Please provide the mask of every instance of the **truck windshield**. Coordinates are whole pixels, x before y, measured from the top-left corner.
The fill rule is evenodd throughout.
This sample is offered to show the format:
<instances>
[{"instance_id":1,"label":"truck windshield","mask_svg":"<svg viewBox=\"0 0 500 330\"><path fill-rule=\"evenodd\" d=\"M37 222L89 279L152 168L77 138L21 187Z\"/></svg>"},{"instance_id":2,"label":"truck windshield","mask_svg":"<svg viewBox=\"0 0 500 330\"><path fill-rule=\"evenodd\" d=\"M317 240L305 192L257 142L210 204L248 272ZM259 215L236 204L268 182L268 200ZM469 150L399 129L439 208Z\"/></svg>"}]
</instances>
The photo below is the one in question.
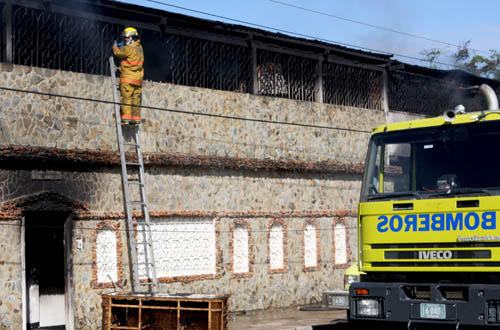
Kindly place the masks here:
<instances>
[{"instance_id":1,"label":"truck windshield","mask_svg":"<svg viewBox=\"0 0 500 330\"><path fill-rule=\"evenodd\" d=\"M375 134L370 140L361 195L361 201L414 199L455 197L459 195L468 196L500 195L500 126L500 122L495 121L454 125L447 125L418 129L413 129Z\"/></svg>"}]
</instances>

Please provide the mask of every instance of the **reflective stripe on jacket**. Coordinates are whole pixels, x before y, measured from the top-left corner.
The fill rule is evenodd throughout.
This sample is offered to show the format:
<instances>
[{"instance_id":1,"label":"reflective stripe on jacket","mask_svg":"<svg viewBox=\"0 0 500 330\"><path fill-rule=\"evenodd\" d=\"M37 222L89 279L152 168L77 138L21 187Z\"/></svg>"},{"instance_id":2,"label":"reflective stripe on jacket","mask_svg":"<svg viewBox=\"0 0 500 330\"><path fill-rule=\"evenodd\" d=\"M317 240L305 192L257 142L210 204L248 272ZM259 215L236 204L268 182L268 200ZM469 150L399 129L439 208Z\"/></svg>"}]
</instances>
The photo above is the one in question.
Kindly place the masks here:
<instances>
[{"instance_id":1,"label":"reflective stripe on jacket","mask_svg":"<svg viewBox=\"0 0 500 330\"><path fill-rule=\"evenodd\" d=\"M122 59L120 66L120 82L126 82L137 85L142 85L143 75L144 77L144 71L143 67L144 59L143 49L141 45L140 40L136 40L130 44L125 46L121 49L116 46L113 47L113 51L114 55Z\"/></svg>"}]
</instances>

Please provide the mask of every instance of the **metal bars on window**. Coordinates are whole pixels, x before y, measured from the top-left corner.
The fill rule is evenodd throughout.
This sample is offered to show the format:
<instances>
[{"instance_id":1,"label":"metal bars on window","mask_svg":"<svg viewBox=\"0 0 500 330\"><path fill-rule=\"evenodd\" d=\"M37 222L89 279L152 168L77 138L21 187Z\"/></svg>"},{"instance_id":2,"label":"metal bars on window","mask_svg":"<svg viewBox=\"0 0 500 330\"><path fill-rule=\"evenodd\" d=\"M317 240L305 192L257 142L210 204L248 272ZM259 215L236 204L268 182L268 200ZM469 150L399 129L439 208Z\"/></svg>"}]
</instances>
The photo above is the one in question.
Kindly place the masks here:
<instances>
[{"instance_id":1,"label":"metal bars on window","mask_svg":"<svg viewBox=\"0 0 500 330\"><path fill-rule=\"evenodd\" d=\"M119 36L120 30L119 26L86 19L58 14L41 10L22 7L15 7L13 11L13 62L17 64L93 74L109 74L109 68L106 64L106 59L111 53L111 46L114 36Z\"/></svg>"},{"instance_id":2,"label":"metal bars on window","mask_svg":"<svg viewBox=\"0 0 500 330\"><path fill-rule=\"evenodd\" d=\"M164 60L170 64L170 74L167 75L167 82L176 84L208 88L241 92L249 92L251 89L251 49L247 47L243 47L224 43L205 40L174 35L167 35L164 46L166 51L164 56L169 57Z\"/></svg>"},{"instance_id":3,"label":"metal bars on window","mask_svg":"<svg viewBox=\"0 0 500 330\"><path fill-rule=\"evenodd\" d=\"M257 55L257 77L258 94L269 96L275 96L304 101L315 101L315 89L314 89L316 78L315 71L316 65L316 61L306 58L279 53L262 50L258 50Z\"/></svg>"},{"instance_id":4,"label":"metal bars on window","mask_svg":"<svg viewBox=\"0 0 500 330\"><path fill-rule=\"evenodd\" d=\"M302 101L309 101L381 110L382 106L382 74L380 70L374 70L344 63L320 60L320 55L300 55L297 50L293 53L270 49L272 46L246 45L246 41L236 43L217 37L207 41L203 34L165 33L145 29L140 32L146 55L145 68L145 79L183 85L239 92L253 92L260 95L279 97ZM29 8L16 5L12 9L12 61L17 64L101 75L110 75L106 60L111 54L113 39L118 38L124 26L65 14L48 10ZM7 40L2 40L3 46Z\"/></svg>"},{"instance_id":5,"label":"metal bars on window","mask_svg":"<svg viewBox=\"0 0 500 330\"><path fill-rule=\"evenodd\" d=\"M442 114L444 110L453 108L459 104L463 104L467 110L478 110L484 108L480 95L474 95L462 85L452 80L443 80L405 72L393 71L389 75L389 108L393 110L419 114L430 116L438 116Z\"/></svg>"},{"instance_id":6,"label":"metal bars on window","mask_svg":"<svg viewBox=\"0 0 500 330\"><path fill-rule=\"evenodd\" d=\"M324 103L335 104L356 107L382 110L382 72L337 63L325 62L323 65L323 99Z\"/></svg>"}]
</instances>

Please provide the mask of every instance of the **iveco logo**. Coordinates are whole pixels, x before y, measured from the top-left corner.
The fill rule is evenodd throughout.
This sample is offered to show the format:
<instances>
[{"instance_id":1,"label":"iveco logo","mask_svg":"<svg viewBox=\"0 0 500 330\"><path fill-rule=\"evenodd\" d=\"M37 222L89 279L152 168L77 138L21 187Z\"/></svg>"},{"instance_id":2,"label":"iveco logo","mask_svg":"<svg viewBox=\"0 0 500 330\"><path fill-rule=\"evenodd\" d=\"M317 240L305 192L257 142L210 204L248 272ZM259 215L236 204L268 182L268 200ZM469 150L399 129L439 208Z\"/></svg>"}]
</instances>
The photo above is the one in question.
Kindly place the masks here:
<instances>
[{"instance_id":1,"label":"iveco logo","mask_svg":"<svg viewBox=\"0 0 500 330\"><path fill-rule=\"evenodd\" d=\"M453 257L452 251L419 251L419 259L452 259L452 255Z\"/></svg>"}]
</instances>

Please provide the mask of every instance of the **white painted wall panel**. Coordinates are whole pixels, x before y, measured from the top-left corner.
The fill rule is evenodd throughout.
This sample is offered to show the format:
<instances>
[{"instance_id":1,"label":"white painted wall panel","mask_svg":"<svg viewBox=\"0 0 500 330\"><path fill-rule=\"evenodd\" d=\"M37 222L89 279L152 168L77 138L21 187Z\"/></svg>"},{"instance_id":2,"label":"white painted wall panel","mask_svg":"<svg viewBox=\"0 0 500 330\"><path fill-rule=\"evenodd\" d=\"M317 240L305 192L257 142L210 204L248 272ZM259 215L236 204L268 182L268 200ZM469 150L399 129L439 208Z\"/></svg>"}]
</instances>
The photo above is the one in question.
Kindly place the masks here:
<instances>
[{"instance_id":1,"label":"white painted wall panel","mask_svg":"<svg viewBox=\"0 0 500 330\"><path fill-rule=\"evenodd\" d=\"M346 237L346 229L344 223L340 222L339 222L335 225L334 229L335 237L334 236L335 252L335 264L343 264L347 263L347 249L346 242L347 244Z\"/></svg>"},{"instance_id":2,"label":"white painted wall panel","mask_svg":"<svg viewBox=\"0 0 500 330\"><path fill-rule=\"evenodd\" d=\"M284 241L283 228L280 223L275 222L272 226L270 230L269 246L270 256L270 269L280 269L284 268Z\"/></svg>"},{"instance_id":3,"label":"white painted wall panel","mask_svg":"<svg viewBox=\"0 0 500 330\"><path fill-rule=\"evenodd\" d=\"M60 325L65 325L65 294L55 294L53 295L40 295L40 327L44 327Z\"/></svg>"},{"instance_id":4,"label":"white painted wall panel","mask_svg":"<svg viewBox=\"0 0 500 330\"><path fill-rule=\"evenodd\" d=\"M316 227L313 223L308 223L305 228L304 237L304 261L306 267L317 267L317 244Z\"/></svg>"},{"instance_id":5,"label":"white painted wall panel","mask_svg":"<svg viewBox=\"0 0 500 330\"><path fill-rule=\"evenodd\" d=\"M249 239L249 235L248 231L245 227L240 225L236 225L234 229L233 236L233 244L234 248L233 255L234 260L233 261L234 273L249 273L249 245L248 243Z\"/></svg>"},{"instance_id":6,"label":"white painted wall panel","mask_svg":"<svg viewBox=\"0 0 500 330\"><path fill-rule=\"evenodd\" d=\"M157 278L168 277L204 275L216 274L216 239L215 224L213 219L166 219L162 220L154 220L151 227L156 265ZM146 278L144 266L140 266L139 273L142 278ZM139 249L139 263L144 262L144 254ZM142 241L141 235L138 235L138 242ZM144 245L138 244L139 247Z\"/></svg>"},{"instance_id":7,"label":"white painted wall panel","mask_svg":"<svg viewBox=\"0 0 500 330\"><path fill-rule=\"evenodd\" d=\"M97 275L98 282L101 283L116 282L118 279L117 256L117 240L116 233L112 230L107 229L103 229L98 232L96 240L96 253Z\"/></svg>"}]
</instances>

